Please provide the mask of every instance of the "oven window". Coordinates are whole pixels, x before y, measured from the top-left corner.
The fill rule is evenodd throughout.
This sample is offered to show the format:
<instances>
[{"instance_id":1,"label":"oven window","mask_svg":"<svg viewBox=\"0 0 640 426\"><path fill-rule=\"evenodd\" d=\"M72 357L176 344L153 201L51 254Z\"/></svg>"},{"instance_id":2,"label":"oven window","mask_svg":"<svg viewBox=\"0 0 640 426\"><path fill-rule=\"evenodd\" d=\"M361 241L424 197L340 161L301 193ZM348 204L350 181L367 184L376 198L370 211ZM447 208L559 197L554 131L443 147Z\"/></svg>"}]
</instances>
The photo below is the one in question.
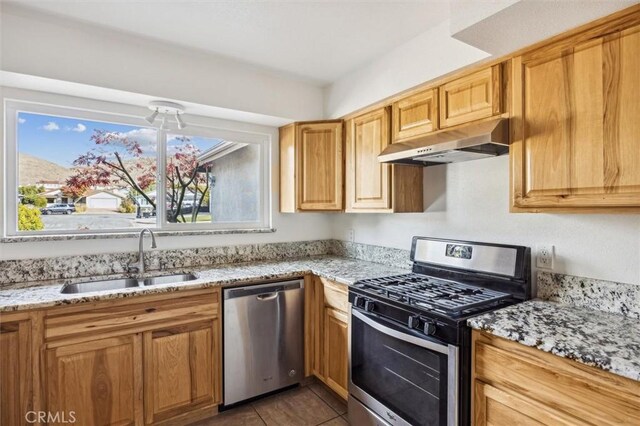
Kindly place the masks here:
<instances>
[{"instance_id":1,"label":"oven window","mask_svg":"<svg viewBox=\"0 0 640 426\"><path fill-rule=\"evenodd\" d=\"M351 381L357 386L408 422L415 425L447 425L447 371L448 359L447 355L427 349L385 334L369 326L357 317L352 316L351 369Z\"/></svg>"}]
</instances>

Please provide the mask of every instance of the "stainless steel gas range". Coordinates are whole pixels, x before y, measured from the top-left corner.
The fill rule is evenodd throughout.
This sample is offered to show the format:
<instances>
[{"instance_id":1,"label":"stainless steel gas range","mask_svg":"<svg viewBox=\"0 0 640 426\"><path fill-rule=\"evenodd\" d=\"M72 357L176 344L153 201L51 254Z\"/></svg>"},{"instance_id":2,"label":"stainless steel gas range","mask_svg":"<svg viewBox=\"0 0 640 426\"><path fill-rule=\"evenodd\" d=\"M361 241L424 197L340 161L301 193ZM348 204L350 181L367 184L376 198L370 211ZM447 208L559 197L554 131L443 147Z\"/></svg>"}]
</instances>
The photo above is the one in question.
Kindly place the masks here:
<instances>
[{"instance_id":1,"label":"stainless steel gas range","mask_svg":"<svg viewBox=\"0 0 640 426\"><path fill-rule=\"evenodd\" d=\"M414 237L411 251L412 273L356 282L349 290L351 309L349 384L349 420L354 425L466 425L470 423L470 373L471 339L466 320L472 316L529 299L531 295L530 249L526 247L419 237Z\"/></svg>"}]
</instances>

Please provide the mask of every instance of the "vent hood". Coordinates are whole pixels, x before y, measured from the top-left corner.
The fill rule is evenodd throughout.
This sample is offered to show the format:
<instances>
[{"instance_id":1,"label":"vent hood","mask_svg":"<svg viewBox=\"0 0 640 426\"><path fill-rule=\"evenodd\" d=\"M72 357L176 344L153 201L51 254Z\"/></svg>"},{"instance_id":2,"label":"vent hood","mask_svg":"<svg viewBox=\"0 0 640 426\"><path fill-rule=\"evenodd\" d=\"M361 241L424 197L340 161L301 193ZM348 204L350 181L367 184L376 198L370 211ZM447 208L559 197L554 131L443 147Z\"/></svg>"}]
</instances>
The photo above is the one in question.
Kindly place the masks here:
<instances>
[{"instance_id":1,"label":"vent hood","mask_svg":"<svg viewBox=\"0 0 640 426\"><path fill-rule=\"evenodd\" d=\"M485 121L464 125L452 129L442 130L411 141L401 142L391 144L378 156L378 160L383 163L410 164L416 164L425 166L464 161L497 156L508 153L509 136L508 131L508 118L494 118Z\"/></svg>"}]
</instances>

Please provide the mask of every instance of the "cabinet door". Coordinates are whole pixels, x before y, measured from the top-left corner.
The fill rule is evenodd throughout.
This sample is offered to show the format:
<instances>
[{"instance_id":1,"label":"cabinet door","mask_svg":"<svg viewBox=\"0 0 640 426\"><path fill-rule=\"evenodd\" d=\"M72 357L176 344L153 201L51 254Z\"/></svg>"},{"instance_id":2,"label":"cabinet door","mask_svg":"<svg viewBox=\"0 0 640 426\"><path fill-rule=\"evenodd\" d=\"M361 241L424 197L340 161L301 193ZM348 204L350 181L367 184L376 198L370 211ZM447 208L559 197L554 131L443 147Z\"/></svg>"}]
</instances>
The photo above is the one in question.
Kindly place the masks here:
<instances>
[{"instance_id":1,"label":"cabinet door","mask_svg":"<svg viewBox=\"0 0 640 426\"><path fill-rule=\"evenodd\" d=\"M117 337L51 348L46 351L48 412L59 415L57 424L68 423L73 415L77 424L88 425L127 425L142 424L142 370L141 335L135 335Z\"/></svg>"},{"instance_id":2,"label":"cabinet door","mask_svg":"<svg viewBox=\"0 0 640 426\"><path fill-rule=\"evenodd\" d=\"M327 307L324 310L324 367L326 383L328 386L341 396L346 399L348 394L348 316L346 313Z\"/></svg>"},{"instance_id":3,"label":"cabinet door","mask_svg":"<svg viewBox=\"0 0 640 426\"><path fill-rule=\"evenodd\" d=\"M438 110L437 103L437 89L432 89L410 96L394 103L392 107L393 142L400 142L404 140L415 138L431 132L437 129Z\"/></svg>"},{"instance_id":4,"label":"cabinet door","mask_svg":"<svg viewBox=\"0 0 640 426\"><path fill-rule=\"evenodd\" d=\"M545 425L588 425L583 422L564 413L552 409L511 391L505 391L476 380L474 384L474 426L505 425L538 426Z\"/></svg>"},{"instance_id":5,"label":"cabinet door","mask_svg":"<svg viewBox=\"0 0 640 426\"><path fill-rule=\"evenodd\" d=\"M297 168L298 210L343 210L343 155L342 122L328 122L326 123L316 123L302 124L298 125L296 140Z\"/></svg>"},{"instance_id":6,"label":"cabinet door","mask_svg":"<svg viewBox=\"0 0 640 426\"><path fill-rule=\"evenodd\" d=\"M514 58L513 137L511 148L512 186L512 202L515 209L522 208L526 211L538 211L560 209L580 211L580 208L640 208L640 101L640 27L637 26L567 48L549 49Z\"/></svg>"},{"instance_id":7,"label":"cabinet door","mask_svg":"<svg viewBox=\"0 0 640 426\"><path fill-rule=\"evenodd\" d=\"M378 161L378 156L390 142L389 121L389 113L388 108L382 108L350 120L347 147L347 172L346 187L347 203L346 210L352 212L372 210L385 210L389 211L392 207L391 202L391 165L383 164Z\"/></svg>"},{"instance_id":8,"label":"cabinet door","mask_svg":"<svg viewBox=\"0 0 640 426\"><path fill-rule=\"evenodd\" d=\"M445 84L439 88L440 114L440 127L444 128L488 117L501 113L501 65L497 65L460 78Z\"/></svg>"},{"instance_id":9,"label":"cabinet door","mask_svg":"<svg viewBox=\"0 0 640 426\"><path fill-rule=\"evenodd\" d=\"M220 396L219 319L144 332L145 415L145 422L150 424L182 414L188 411L212 405L220 401Z\"/></svg>"},{"instance_id":10,"label":"cabinet door","mask_svg":"<svg viewBox=\"0 0 640 426\"><path fill-rule=\"evenodd\" d=\"M16 425L25 423L25 414L33 409L31 396L33 387L31 345L31 330L30 321L0 323L0 396L0 425Z\"/></svg>"}]
</instances>

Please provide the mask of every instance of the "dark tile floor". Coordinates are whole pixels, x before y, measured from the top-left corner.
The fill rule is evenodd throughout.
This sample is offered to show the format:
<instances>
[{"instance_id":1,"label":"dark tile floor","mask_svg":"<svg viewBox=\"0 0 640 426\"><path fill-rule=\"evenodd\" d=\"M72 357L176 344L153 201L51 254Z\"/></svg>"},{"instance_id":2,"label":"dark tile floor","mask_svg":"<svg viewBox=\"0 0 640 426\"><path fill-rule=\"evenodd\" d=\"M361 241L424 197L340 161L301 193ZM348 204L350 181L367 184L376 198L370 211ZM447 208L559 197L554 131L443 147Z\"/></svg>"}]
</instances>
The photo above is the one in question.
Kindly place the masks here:
<instances>
[{"instance_id":1,"label":"dark tile floor","mask_svg":"<svg viewBox=\"0 0 640 426\"><path fill-rule=\"evenodd\" d=\"M266 425L273 426L315 426L319 425L328 426L348 426L346 403L323 384L318 382L314 382L307 385L277 394L222 412L216 416L196 423L191 426L262 426Z\"/></svg>"}]
</instances>

